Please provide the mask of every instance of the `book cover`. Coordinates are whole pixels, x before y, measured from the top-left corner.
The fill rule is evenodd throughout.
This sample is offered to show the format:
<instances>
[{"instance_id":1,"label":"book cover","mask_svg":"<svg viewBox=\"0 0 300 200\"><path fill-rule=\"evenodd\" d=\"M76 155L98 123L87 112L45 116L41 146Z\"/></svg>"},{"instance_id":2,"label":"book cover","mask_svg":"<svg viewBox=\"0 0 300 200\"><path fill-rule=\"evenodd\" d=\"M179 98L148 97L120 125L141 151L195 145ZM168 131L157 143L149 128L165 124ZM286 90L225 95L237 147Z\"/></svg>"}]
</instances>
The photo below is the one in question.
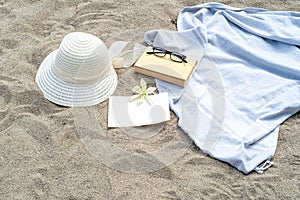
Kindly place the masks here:
<instances>
[{"instance_id":1,"label":"book cover","mask_svg":"<svg viewBox=\"0 0 300 200\"><path fill-rule=\"evenodd\" d=\"M165 56L161 57L157 56L153 54L147 54L147 52L153 52L152 47L148 47L144 53L139 58L134 65L136 72L153 77L159 79L184 87L184 86L190 77L195 68L197 61L189 58L184 59L188 62L175 62L170 59L170 55L166 54ZM203 52L200 52L199 59L203 56Z\"/></svg>"}]
</instances>

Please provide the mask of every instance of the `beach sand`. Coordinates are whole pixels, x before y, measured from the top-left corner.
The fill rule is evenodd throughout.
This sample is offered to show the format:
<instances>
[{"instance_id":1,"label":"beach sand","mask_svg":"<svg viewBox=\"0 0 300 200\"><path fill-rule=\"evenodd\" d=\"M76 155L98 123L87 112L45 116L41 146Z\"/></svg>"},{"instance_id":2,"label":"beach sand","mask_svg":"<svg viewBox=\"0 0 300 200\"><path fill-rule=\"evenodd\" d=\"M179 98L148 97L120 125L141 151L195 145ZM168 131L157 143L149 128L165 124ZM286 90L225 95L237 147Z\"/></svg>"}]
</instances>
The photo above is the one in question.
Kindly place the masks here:
<instances>
[{"instance_id":1,"label":"beach sand","mask_svg":"<svg viewBox=\"0 0 300 200\"><path fill-rule=\"evenodd\" d=\"M174 23L179 11L184 7L204 3L209 1L179 0L121 0L117 1L109 0L102 1L84 0L69 1L65 0L42 1L36 0L0 0L0 196L0 200L9 199L136 199L300 199L299 167L300 163L300 112L284 122L280 128L277 149L273 160L276 164L261 175L254 173L245 175L229 165L207 156L191 142L186 134L177 127L177 119L172 112L170 121L157 125L139 128L115 129L107 129L107 101L96 106L90 111L94 113L99 126L91 127L88 121L83 119L86 123L80 124L81 111L55 105L45 99L34 81L37 70L44 58L52 51L57 49L63 37L70 32L81 31L96 35L108 44L117 39L131 39L134 35L134 40L141 41L144 31L159 28L176 30ZM106 134L112 146L117 146L129 152L147 152L159 149L176 137L189 144L184 152L178 152L179 156L164 167L154 165L150 158L148 166L158 169L135 174L131 164L123 160L113 166L109 165L109 158L103 161L95 146L91 146L93 141L86 138L84 128L89 128ZM235 1L223 0L218 2L237 7L260 7L272 10L287 10L300 11L300 2L296 0L270 0L266 1L246 0ZM116 94L121 95L129 94L128 89L135 84L140 76L133 73L131 69L117 70L120 81ZM147 78L148 82L154 81ZM141 137L144 133L146 138Z\"/></svg>"}]
</instances>

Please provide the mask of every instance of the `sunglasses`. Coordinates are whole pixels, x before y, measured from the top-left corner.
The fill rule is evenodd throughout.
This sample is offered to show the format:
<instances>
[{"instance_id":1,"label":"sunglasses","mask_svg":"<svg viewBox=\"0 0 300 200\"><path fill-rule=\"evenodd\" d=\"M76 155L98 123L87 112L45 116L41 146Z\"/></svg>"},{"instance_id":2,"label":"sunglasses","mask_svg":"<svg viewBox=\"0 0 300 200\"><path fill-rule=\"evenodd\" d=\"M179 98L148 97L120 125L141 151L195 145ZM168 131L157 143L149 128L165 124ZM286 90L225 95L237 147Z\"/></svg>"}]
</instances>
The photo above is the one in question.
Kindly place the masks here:
<instances>
[{"instance_id":1,"label":"sunglasses","mask_svg":"<svg viewBox=\"0 0 300 200\"><path fill-rule=\"evenodd\" d=\"M170 55L170 59L175 62L182 63L182 62L187 63L186 58L186 56L182 54L176 52L172 52L160 47L152 47L152 50L154 51L148 52L146 53L149 54L154 54L154 55L159 57L163 57L168 54Z\"/></svg>"}]
</instances>

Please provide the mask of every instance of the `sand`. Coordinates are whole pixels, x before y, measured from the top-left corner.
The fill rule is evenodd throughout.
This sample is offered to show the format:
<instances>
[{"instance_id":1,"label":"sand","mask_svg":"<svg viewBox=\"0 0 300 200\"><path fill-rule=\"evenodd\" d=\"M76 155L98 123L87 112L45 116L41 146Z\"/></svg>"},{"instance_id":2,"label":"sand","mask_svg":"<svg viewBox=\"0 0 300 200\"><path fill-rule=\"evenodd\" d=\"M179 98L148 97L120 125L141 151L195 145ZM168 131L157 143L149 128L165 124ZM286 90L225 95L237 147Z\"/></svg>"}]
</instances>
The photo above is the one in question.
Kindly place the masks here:
<instances>
[{"instance_id":1,"label":"sand","mask_svg":"<svg viewBox=\"0 0 300 200\"><path fill-rule=\"evenodd\" d=\"M300 160L300 112L286 120L281 126L276 153L273 160L276 164L262 175L254 173L245 175L229 165L205 155L189 139L177 126L177 119L173 113L169 122L149 127L120 129L107 129L107 102L98 105L91 110L82 111L56 106L45 99L34 81L38 66L50 52L57 49L64 35L70 32L79 31L91 33L99 37L108 44L115 39L134 36L137 41L145 30L157 28L176 30L174 22L180 9L209 1L165 0L121 0L117 1L109 0L104 1L82 0L69 1L65 0L42 1L34 0L0 0L0 199L160 199L300 199L300 172L299 168ZM168 165L161 165L148 157L140 168L134 162L129 164L125 158L114 163L102 152L93 145L93 141L98 141L103 150L108 150L99 139L99 131L107 135L111 147L117 146L128 152L148 152L160 149L174 138L184 141L184 151L177 151L178 157L170 158ZM238 7L260 7L272 10L289 10L300 11L300 2L296 0L270 0L266 1L244 0L236 1L224 0L219 2ZM117 70L121 84L115 94L125 95L129 93L128 88L134 85L140 77L130 69ZM92 118L97 122L90 132L85 129L88 124L80 124L80 118L84 116L96 115ZM86 136L87 132L96 134ZM148 82L154 81L148 78ZM135 173L140 169L140 173Z\"/></svg>"}]
</instances>

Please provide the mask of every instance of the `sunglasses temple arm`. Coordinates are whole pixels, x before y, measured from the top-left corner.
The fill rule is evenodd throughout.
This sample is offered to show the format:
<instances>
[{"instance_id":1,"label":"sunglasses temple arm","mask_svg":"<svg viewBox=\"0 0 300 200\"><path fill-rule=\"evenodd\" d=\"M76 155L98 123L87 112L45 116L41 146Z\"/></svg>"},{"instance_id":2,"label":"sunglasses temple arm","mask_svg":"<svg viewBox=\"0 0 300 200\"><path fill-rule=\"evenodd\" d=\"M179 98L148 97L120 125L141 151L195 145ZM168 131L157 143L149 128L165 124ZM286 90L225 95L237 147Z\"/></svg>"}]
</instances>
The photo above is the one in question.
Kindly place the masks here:
<instances>
[{"instance_id":1,"label":"sunglasses temple arm","mask_svg":"<svg viewBox=\"0 0 300 200\"><path fill-rule=\"evenodd\" d=\"M148 54L154 54L154 52L145 52Z\"/></svg>"}]
</instances>

